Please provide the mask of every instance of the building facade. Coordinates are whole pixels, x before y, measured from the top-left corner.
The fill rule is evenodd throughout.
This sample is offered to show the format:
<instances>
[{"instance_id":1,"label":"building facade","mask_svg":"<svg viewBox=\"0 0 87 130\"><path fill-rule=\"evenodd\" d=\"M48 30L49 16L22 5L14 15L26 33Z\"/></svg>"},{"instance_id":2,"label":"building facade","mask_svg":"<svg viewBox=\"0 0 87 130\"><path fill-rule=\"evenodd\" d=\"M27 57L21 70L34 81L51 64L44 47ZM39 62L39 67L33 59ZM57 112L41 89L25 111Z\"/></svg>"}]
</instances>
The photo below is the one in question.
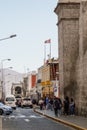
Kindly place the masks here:
<instances>
[{"instance_id":1,"label":"building facade","mask_svg":"<svg viewBox=\"0 0 87 130\"><path fill-rule=\"evenodd\" d=\"M36 92L36 85L37 75L36 71L33 71L29 73L28 77L29 81L28 79L29 84L28 85L29 95L33 100L33 98L37 98L36 95L37 95Z\"/></svg>"},{"instance_id":2,"label":"building facade","mask_svg":"<svg viewBox=\"0 0 87 130\"><path fill-rule=\"evenodd\" d=\"M11 94L15 96L17 98L18 97L22 98L24 96L23 89L23 83L21 82L19 83L12 83L11 92Z\"/></svg>"},{"instance_id":3,"label":"building facade","mask_svg":"<svg viewBox=\"0 0 87 130\"><path fill-rule=\"evenodd\" d=\"M42 78L42 72L43 66L42 66L38 68L37 77L36 85L36 89L38 101L39 101L40 98L43 97L42 92L42 84L41 86Z\"/></svg>"},{"instance_id":4,"label":"building facade","mask_svg":"<svg viewBox=\"0 0 87 130\"><path fill-rule=\"evenodd\" d=\"M3 68L3 80L2 79L2 73L0 69L0 82L1 94L3 90L3 95L5 98L6 95L10 95L11 93L11 88L13 83L19 83L23 81L23 74L21 73L19 73L11 69L7 68ZM2 88L1 84L1 81L3 81L3 86Z\"/></svg>"},{"instance_id":5,"label":"building facade","mask_svg":"<svg viewBox=\"0 0 87 130\"><path fill-rule=\"evenodd\" d=\"M58 64L59 66L58 61L58 59L56 59L52 58L52 59L47 61L46 64L45 63L42 69L42 82L41 80L42 88L42 93L43 97L47 96L48 94L49 97L53 97L54 96L58 97L58 92L57 94L58 88L59 75L58 71L59 73ZM54 90L55 88L55 92Z\"/></svg>"}]
</instances>

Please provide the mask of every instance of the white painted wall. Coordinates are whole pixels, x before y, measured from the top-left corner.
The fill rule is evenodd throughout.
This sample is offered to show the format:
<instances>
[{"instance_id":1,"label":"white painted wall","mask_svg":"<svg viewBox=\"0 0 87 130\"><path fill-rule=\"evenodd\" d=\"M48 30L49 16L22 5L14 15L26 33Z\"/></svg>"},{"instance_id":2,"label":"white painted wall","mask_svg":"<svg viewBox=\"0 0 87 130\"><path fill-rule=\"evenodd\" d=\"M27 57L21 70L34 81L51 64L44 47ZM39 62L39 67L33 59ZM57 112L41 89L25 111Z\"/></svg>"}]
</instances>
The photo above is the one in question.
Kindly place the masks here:
<instances>
[{"instance_id":1,"label":"white painted wall","mask_svg":"<svg viewBox=\"0 0 87 130\"><path fill-rule=\"evenodd\" d=\"M10 69L3 69L3 81L4 81L3 85L3 89L5 96L12 93L11 92L12 83L19 83L23 81L23 74L22 74ZM1 78L1 72L0 74L0 80Z\"/></svg>"}]
</instances>

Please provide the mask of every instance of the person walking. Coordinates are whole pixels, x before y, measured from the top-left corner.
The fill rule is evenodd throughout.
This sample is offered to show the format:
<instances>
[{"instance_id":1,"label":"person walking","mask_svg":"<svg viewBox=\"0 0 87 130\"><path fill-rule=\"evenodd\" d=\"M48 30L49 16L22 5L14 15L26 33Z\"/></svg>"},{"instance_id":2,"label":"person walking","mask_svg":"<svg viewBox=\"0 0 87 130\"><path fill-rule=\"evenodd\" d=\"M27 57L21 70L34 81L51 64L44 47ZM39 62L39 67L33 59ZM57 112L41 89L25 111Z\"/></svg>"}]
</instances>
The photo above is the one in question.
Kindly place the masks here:
<instances>
[{"instance_id":1,"label":"person walking","mask_svg":"<svg viewBox=\"0 0 87 130\"><path fill-rule=\"evenodd\" d=\"M60 117L62 112L62 102L60 98L58 98L58 117Z\"/></svg>"},{"instance_id":2,"label":"person walking","mask_svg":"<svg viewBox=\"0 0 87 130\"><path fill-rule=\"evenodd\" d=\"M53 105L54 111L55 116L58 117L58 107L59 105L57 97L54 97Z\"/></svg>"}]
</instances>

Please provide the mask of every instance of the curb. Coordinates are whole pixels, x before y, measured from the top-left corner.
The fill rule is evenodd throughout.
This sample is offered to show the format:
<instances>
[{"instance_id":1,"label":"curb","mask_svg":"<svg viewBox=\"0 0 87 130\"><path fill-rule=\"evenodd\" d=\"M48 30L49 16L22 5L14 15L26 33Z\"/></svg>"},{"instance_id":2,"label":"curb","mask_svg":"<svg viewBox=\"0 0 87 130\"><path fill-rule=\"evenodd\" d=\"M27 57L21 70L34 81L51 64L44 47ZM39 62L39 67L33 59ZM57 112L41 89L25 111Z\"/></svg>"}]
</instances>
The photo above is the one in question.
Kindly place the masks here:
<instances>
[{"instance_id":1,"label":"curb","mask_svg":"<svg viewBox=\"0 0 87 130\"><path fill-rule=\"evenodd\" d=\"M44 117L45 115L48 119L49 118L53 120L61 123L69 126L74 128L78 130L87 130L87 129L74 124L67 121L62 120L57 118L52 117L46 114L44 114ZM43 113L36 110L33 111L39 114L43 115L43 114Z\"/></svg>"}]
</instances>

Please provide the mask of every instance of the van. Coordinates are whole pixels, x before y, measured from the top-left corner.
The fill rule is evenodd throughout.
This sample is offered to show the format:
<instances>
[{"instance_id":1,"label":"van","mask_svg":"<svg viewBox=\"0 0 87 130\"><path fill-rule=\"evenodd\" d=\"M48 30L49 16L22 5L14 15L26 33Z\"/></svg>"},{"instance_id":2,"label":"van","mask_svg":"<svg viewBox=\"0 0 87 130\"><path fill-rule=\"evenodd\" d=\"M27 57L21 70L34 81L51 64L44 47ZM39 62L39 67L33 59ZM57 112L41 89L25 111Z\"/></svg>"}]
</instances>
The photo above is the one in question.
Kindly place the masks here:
<instances>
[{"instance_id":1,"label":"van","mask_svg":"<svg viewBox=\"0 0 87 130\"><path fill-rule=\"evenodd\" d=\"M14 95L9 95L5 97L5 104L12 107L14 109L16 109L16 99Z\"/></svg>"}]
</instances>

